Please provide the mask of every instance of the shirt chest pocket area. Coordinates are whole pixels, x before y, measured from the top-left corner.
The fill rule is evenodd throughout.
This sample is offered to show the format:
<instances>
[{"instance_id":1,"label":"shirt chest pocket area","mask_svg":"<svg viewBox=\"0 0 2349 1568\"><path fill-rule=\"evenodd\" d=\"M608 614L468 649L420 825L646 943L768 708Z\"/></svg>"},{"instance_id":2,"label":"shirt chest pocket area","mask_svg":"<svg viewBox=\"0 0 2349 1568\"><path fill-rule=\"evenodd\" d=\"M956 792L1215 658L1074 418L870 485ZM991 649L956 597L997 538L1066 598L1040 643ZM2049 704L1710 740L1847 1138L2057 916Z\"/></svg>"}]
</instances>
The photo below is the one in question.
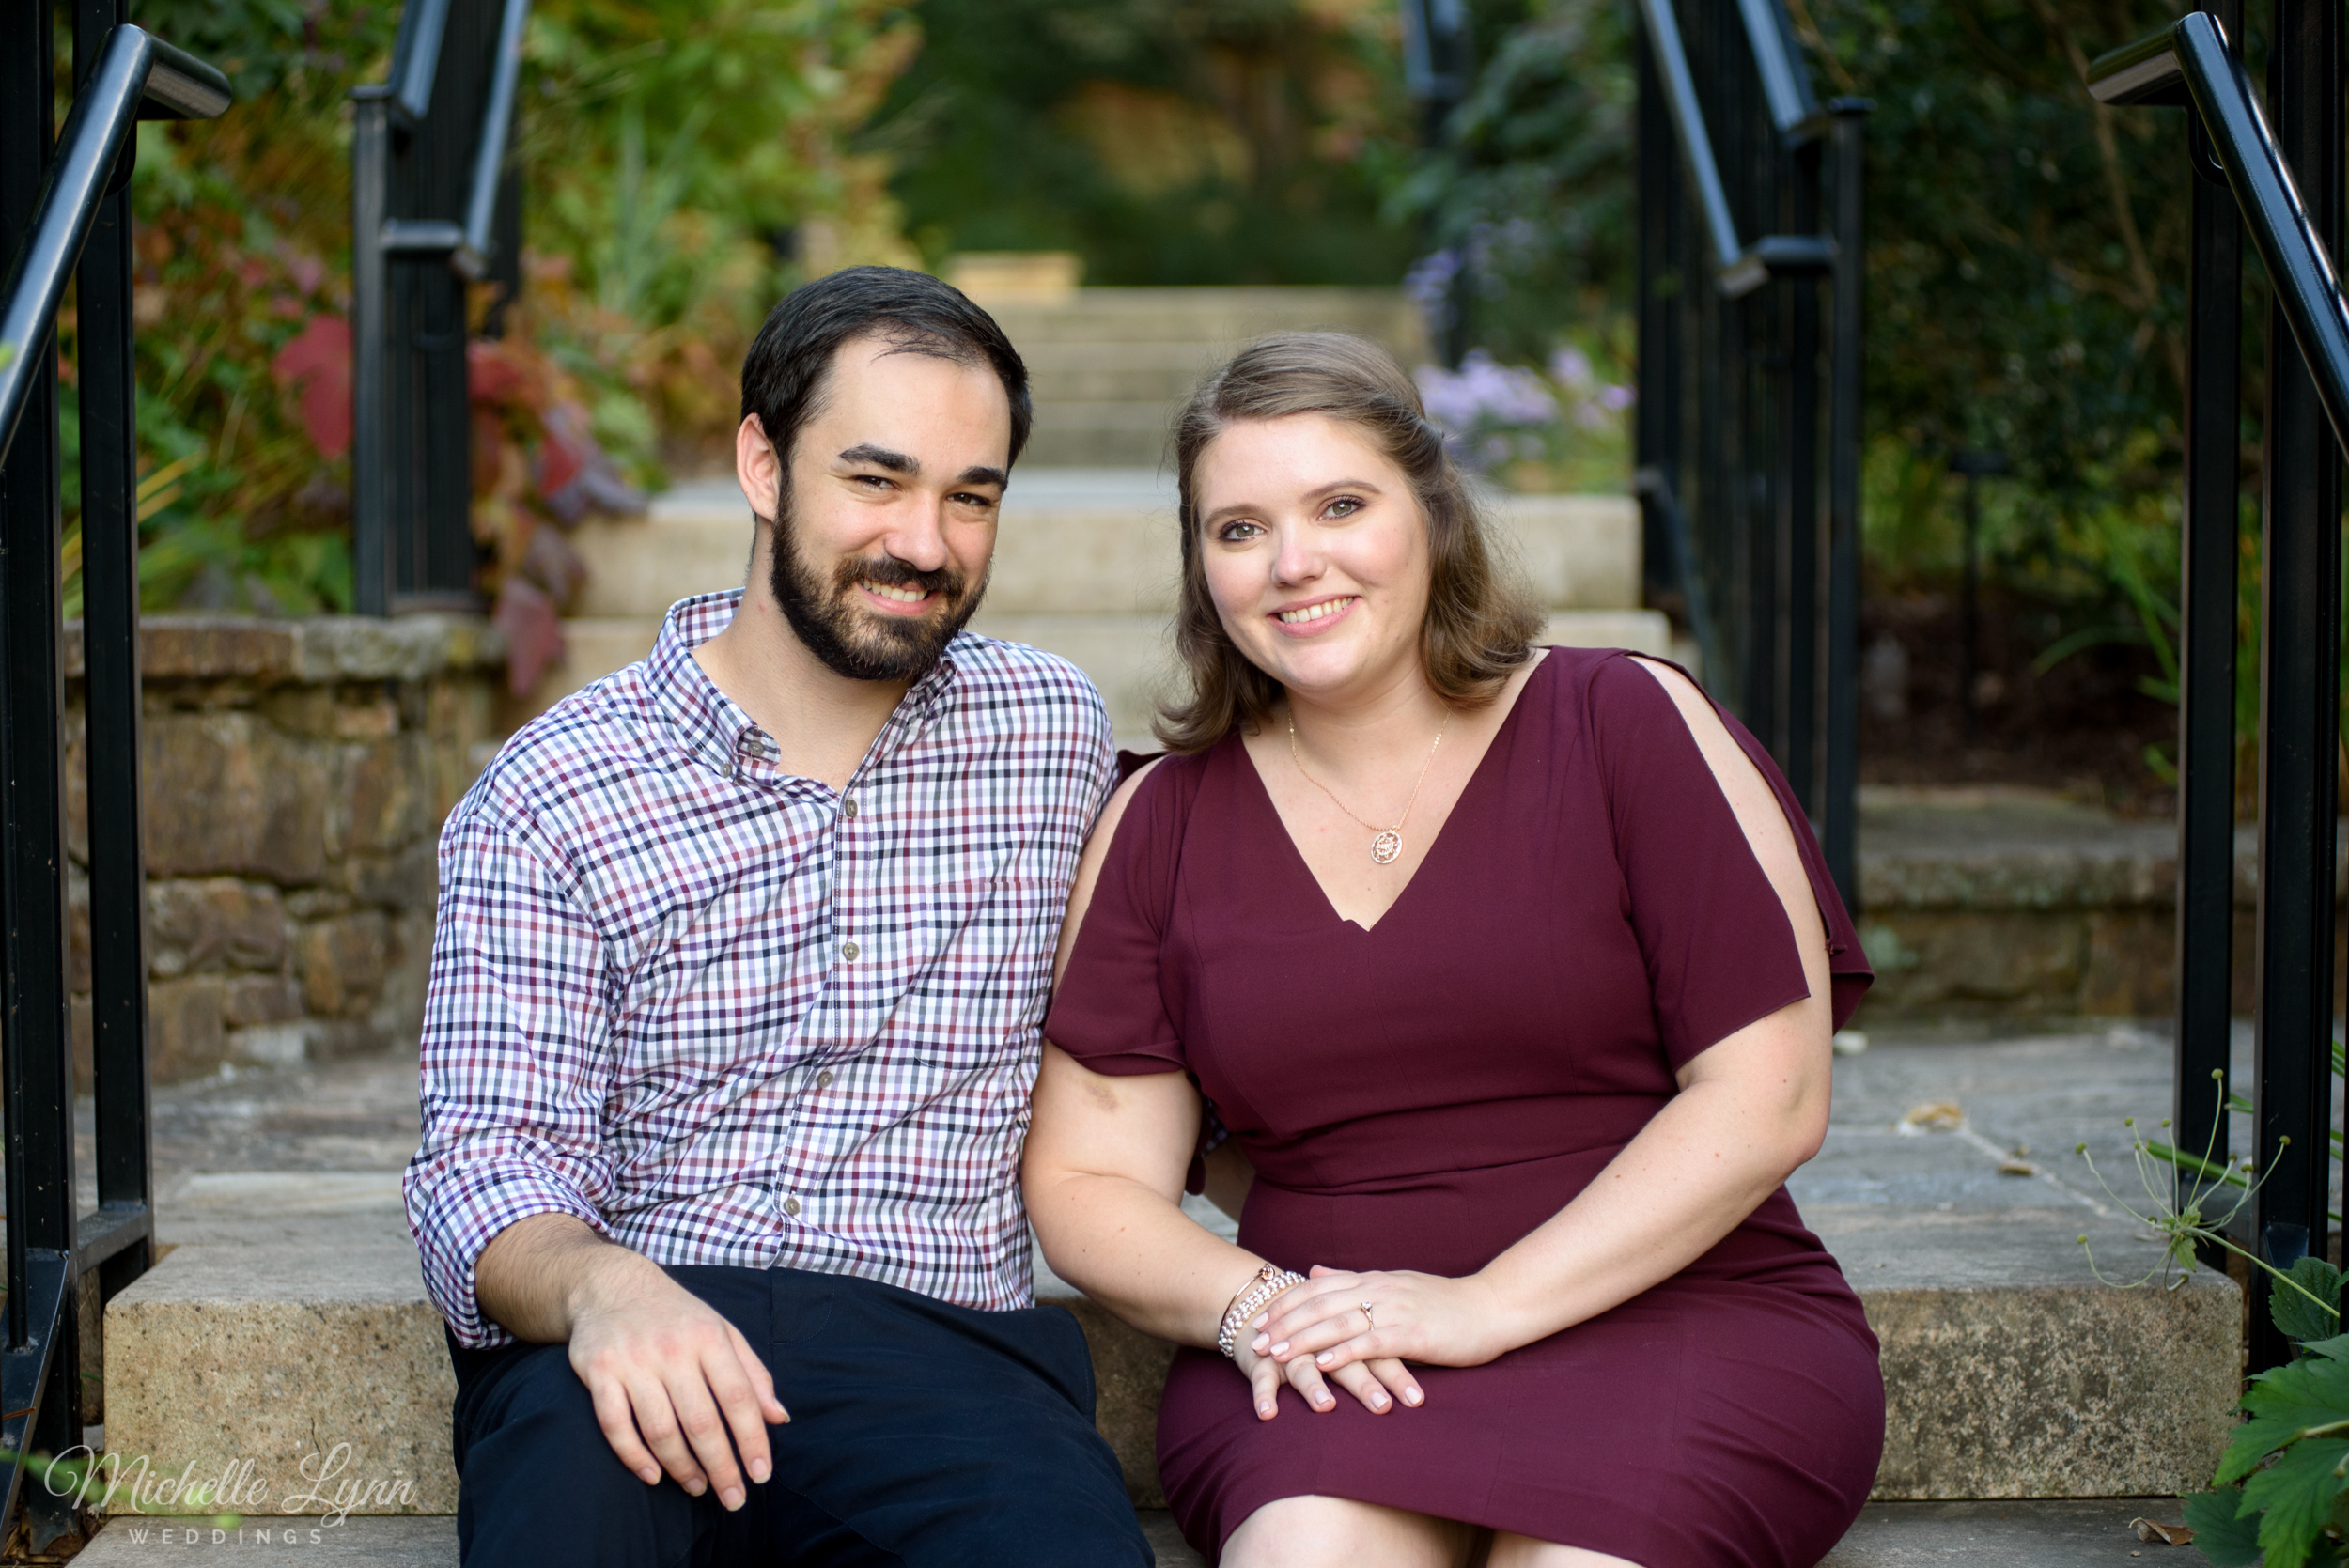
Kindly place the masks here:
<instances>
[{"instance_id":1,"label":"shirt chest pocket area","mask_svg":"<svg viewBox=\"0 0 2349 1568\"><path fill-rule=\"evenodd\" d=\"M823 977L818 950L827 945L819 906L801 906L784 897L787 889L739 882L704 900L671 908L635 954L619 988L614 1018L614 1097L621 1107L642 1112L659 1104L726 1090L747 1071L763 1077L786 1063L798 1028Z\"/></svg>"}]
</instances>

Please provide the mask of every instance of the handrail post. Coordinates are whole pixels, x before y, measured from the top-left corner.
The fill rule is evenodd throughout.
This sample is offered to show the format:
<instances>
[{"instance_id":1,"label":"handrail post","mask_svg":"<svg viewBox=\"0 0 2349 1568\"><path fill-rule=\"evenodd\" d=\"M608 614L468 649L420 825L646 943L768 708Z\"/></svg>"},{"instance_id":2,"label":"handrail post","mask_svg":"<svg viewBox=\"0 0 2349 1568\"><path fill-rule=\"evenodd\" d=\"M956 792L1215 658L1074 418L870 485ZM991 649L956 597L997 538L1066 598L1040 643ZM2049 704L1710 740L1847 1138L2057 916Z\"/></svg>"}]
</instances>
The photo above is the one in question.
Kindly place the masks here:
<instances>
[{"instance_id":1,"label":"handrail post","mask_svg":"<svg viewBox=\"0 0 2349 1568\"><path fill-rule=\"evenodd\" d=\"M396 101L391 85L359 86L350 94L353 108L352 169L352 541L354 610L362 615L387 615L393 588L390 411L385 405L390 327L388 269L382 236L389 214L391 118Z\"/></svg>"},{"instance_id":2,"label":"handrail post","mask_svg":"<svg viewBox=\"0 0 2349 1568\"><path fill-rule=\"evenodd\" d=\"M1832 301L1828 464L1829 523L1825 759L1820 815L1824 854L1844 903L1856 917L1861 908L1857 850L1858 738L1858 628L1862 541L1860 498L1864 304L1864 130L1873 103L1865 99L1841 98L1830 102L1836 251Z\"/></svg>"},{"instance_id":3,"label":"handrail post","mask_svg":"<svg viewBox=\"0 0 2349 1568\"><path fill-rule=\"evenodd\" d=\"M56 1365L78 1369L77 1315L70 1313L75 1222L66 873L59 479L61 469L54 315L20 341L19 351L39 357L23 404L0 467L0 1013L8 1022L4 1054L8 1336L0 1376L0 1447L57 1451L80 1440L80 1378L53 1381ZM54 8L42 4L0 6L0 244L26 256L54 158ZM23 1492L21 1465L8 1465L0 1527Z\"/></svg>"},{"instance_id":4,"label":"handrail post","mask_svg":"<svg viewBox=\"0 0 2349 1568\"><path fill-rule=\"evenodd\" d=\"M2236 635L2240 510L2242 223L2222 172L2206 167L2207 147L2199 115L2185 116L2193 167L2186 382L2185 403L2178 740L2178 855L2173 1143L2227 1160L2231 1131L2221 1111L2232 1073ZM2204 0L2237 52L2242 30L2242 0ZM2182 1170L2176 1173L2178 1203L2191 1204L2209 1180Z\"/></svg>"},{"instance_id":5,"label":"handrail post","mask_svg":"<svg viewBox=\"0 0 2349 1568\"><path fill-rule=\"evenodd\" d=\"M97 1194L101 1217L132 1228L136 1238L100 1263L96 1277L76 1288L96 1288L100 1298L100 1343L83 1347L83 1359L102 1364L102 1305L148 1268L152 1256L152 1174L147 990L148 954L141 773L142 691L137 567L136 464L131 202L127 188L105 197L83 251L77 284L77 343L80 380L86 825ZM76 14L76 75L85 85L107 37L124 19L127 0L80 0ZM53 1529L70 1519L70 1501L40 1488L28 1498Z\"/></svg>"},{"instance_id":6,"label":"handrail post","mask_svg":"<svg viewBox=\"0 0 2349 1568\"><path fill-rule=\"evenodd\" d=\"M1781 418L1782 498L1779 508L1787 558L1785 681L1785 769L1790 789L1805 811L1816 816L1820 756L1818 714L1823 628L1824 509L1819 505L1820 289L1815 277L1792 279L1787 304L1785 404ZM1793 151L1792 228L1797 233L1815 232L1820 221L1821 147L1814 139Z\"/></svg>"},{"instance_id":7,"label":"handrail post","mask_svg":"<svg viewBox=\"0 0 2349 1568\"><path fill-rule=\"evenodd\" d=\"M2323 1257L2332 1187L2326 1132L2330 1119L2338 722L2341 480L2340 455L2313 377L2279 303L2269 325L2263 580L2257 1056L2254 1157L2263 1176L2252 1208L2255 1245L2288 1250L2297 1231L2300 1245ZM2340 255L2342 213L2341 23L2337 0L2278 0L2269 69L2275 135L2284 164L2295 174L2311 234L2327 255ZM2273 1324L2254 1271L2250 1370L2282 1364L2292 1351Z\"/></svg>"}]
</instances>

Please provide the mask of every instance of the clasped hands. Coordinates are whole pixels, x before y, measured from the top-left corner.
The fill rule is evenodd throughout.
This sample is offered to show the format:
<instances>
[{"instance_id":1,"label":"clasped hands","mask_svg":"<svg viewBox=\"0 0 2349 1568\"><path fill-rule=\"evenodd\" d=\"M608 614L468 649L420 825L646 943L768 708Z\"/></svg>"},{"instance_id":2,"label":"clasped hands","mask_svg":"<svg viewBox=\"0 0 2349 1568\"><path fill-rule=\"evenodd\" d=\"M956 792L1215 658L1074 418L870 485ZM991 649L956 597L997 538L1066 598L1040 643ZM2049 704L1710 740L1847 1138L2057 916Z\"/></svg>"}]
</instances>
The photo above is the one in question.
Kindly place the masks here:
<instances>
[{"instance_id":1,"label":"clasped hands","mask_svg":"<svg viewBox=\"0 0 2349 1568\"><path fill-rule=\"evenodd\" d=\"M1454 1279L1409 1271L1344 1272L1315 1265L1306 1281L1279 1295L1241 1329L1234 1361L1250 1381L1259 1419L1274 1419L1280 1384L1287 1382L1319 1413L1332 1411L1337 1403L1328 1385L1334 1382L1376 1414L1423 1404L1425 1393L1404 1362L1463 1367L1483 1364L1511 1347L1497 1327L1501 1316L1488 1286L1478 1278Z\"/></svg>"}]
</instances>

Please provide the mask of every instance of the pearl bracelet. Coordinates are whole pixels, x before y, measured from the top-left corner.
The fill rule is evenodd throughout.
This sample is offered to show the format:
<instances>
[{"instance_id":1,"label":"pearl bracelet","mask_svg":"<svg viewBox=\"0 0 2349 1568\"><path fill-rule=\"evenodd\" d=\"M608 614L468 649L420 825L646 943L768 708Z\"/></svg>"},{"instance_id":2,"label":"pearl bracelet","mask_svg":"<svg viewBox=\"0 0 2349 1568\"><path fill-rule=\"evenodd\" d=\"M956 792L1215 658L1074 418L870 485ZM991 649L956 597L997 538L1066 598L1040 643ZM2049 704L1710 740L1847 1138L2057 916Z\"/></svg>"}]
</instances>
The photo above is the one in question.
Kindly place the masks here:
<instances>
[{"instance_id":1,"label":"pearl bracelet","mask_svg":"<svg viewBox=\"0 0 2349 1568\"><path fill-rule=\"evenodd\" d=\"M1240 1327L1251 1320L1258 1310L1293 1285L1305 1282L1305 1277L1267 1263L1260 1267L1253 1279L1235 1296L1222 1317L1216 1341L1219 1351L1228 1358L1234 1358Z\"/></svg>"}]
</instances>

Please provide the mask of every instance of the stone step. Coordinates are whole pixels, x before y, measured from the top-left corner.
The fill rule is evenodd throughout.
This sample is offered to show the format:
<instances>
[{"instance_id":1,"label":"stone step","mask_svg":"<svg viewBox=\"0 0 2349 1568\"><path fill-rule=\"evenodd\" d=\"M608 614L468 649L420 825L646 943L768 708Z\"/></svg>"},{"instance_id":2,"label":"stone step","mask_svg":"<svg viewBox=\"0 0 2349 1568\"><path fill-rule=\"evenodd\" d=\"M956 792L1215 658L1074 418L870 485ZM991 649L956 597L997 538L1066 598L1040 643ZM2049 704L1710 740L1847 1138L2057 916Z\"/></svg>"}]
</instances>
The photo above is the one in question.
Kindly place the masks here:
<instances>
[{"instance_id":1,"label":"stone step","mask_svg":"<svg viewBox=\"0 0 2349 1568\"><path fill-rule=\"evenodd\" d=\"M2163 1247L2069 1150L2083 1140L2116 1182L2131 1170L2123 1115L2155 1116L2170 1101L2168 1050L2155 1035L2135 1032L1983 1043L1886 1045L1836 1061L1834 1120L1822 1154L1789 1183L1806 1220L1832 1248L1880 1337L1890 1413L1876 1500L2175 1496L2205 1484L2232 1424L2240 1376L2242 1297L2232 1282L2204 1270L2181 1289L2115 1289L2092 1278L2075 1238L2086 1234L2109 1278L2158 1277ZM203 1475L251 1460L248 1482L281 1507L322 1463L362 1488L354 1514L432 1514L455 1506L446 1446L451 1382L440 1322L427 1297L398 1204L398 1169L231 1173L177 1178L159 1200L159 1234L176 1249L107 1307L104 1330L105 1444L114 1452ZM1078 1316L1095 1356L1101 1423L1140 1507L1162 1506L1153 1450L1157 1400L1171 1347L1137 1333L1039 1269L1038 1294ZM412 1096L412 1083L379 1074L372 1093ZM1199 1207L1201 1219L1229 1234L1230 1220ZM303 1094L330 1092L315 1068ZM1952 1107L1920 1121L1917 1107Z\"/></svg>"},{"instance_id":2,"label":"stone step","mask_svg":"<svg viewBox=\"0 0 2349 1568\"><path fill-rule=\"evenodd\" d=\"M1938 1568L1942 1565L1993 1565L1997 1568L2102 1568L2138 1555L2132 1522L2139 1516L2172 1524L2182 1516L2174 1500L2140 1498L2082 1501L1984 1501L1872 1504L1820 1568ZM352 1516L342 1521L249 1519L228 1528L167 1520L117 1518L109 1521L74 1560L89 1568L147 1568L158 1552L200 1552L216 1559L278 1562L297 1554L299 1561L384 1568L457 1568L457 1520L447 1516L399 1518ZM1170 1517L1158 1510L1141 1515L1160 1568L1204 1568L1205 1559L1182 1542Z\"/></svg>"},{"instance_id":3,"label":"stone step","mask_svg":"<svg viewBox=\"0 0 2349 1568\"><path fill-rule=\"evenodd\" d=\"M1050 363L1049 350L1057 346L1098 343L1220 346L1227 349L1272 332L1331 329L1358 334L1384 345L1408 365L1419 363L1428 353L1423 316L1400 290L1302 287L1094 287L1050 301L990 303L988 308L1024 357L1034 353Z\"/></svg>"},{"instance_id":4,"label":"stone step","mask_svg":"<svg viewBox=\"0 0 2349 1568\"><path fill-rule=\"evenodd\" d=\"M1202 379L1249 340L1282 330L1330 329L1353 333L1383 344L1408 367L1428 358L1422 314L1399 291L1308 288L1083 288L1052 302L1000 302L989 306L1030 366L1036 403L1034 429L1025 460L1033 465L1152 464L1162 459L1172 414Z\"/></svg>"}]
</instances>

